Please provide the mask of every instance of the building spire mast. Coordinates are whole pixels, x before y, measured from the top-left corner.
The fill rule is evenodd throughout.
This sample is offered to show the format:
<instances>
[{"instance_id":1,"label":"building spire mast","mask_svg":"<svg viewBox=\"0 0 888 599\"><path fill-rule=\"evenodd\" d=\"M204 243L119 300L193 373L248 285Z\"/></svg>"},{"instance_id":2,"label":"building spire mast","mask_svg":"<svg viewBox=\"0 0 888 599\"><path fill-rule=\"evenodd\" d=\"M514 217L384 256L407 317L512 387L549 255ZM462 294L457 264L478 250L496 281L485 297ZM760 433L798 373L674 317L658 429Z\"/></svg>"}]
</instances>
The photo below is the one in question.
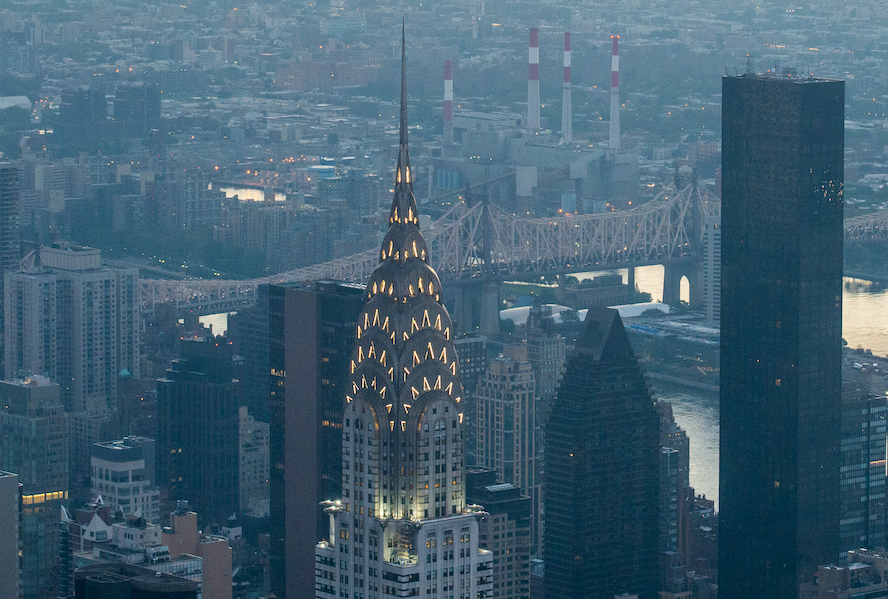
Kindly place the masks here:
<instances>
[{"instance_id":1,"label":"building spire mast","mask_svg":"<svg viewBox=\"0 0 888 599\"><path fill-rule=\"evenodd\" d=\"M407 94L406 87L407 83L406 60L405 25L404 19L402 17L402 40L401 73L400 108L400 130L398 163L397 168L396 183L407 183L412 185L412 181L410 177L410 164L408 150L407 102Z\"/></svg>"}]
</instances>

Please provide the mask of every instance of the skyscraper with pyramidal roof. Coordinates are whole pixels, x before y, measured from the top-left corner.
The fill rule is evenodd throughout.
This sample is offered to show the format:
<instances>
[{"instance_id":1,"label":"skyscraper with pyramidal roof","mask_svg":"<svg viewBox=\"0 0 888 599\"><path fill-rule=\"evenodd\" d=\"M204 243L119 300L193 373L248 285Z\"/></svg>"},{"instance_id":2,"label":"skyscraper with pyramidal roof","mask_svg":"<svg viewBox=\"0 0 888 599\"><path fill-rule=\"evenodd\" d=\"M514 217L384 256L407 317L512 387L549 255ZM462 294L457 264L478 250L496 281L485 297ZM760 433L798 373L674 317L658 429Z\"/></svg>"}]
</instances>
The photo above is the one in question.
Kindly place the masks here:
<instances>
[{"instance_id":1,"label":"skyscraper with pyramidal roof","mask_svg":"<svg viewBox=\"0 0 888 599\"><path fill-rule=\"evenodd\" d=\"M463 394L451 320L442 303L441 283L428 261L428 250L420 230L408 152L406 101L406 56L402 29L400 144L389 228L380 250L380 263L366 287L367 304L358 319L347 390L343 430L342 498L329 502L330 536L316 547L316 598L343 597L378 599L384 596L449 597L464 599L484 596L491 589L492 553L479 548L480 507L464 505Z\"/></svg>"}]
</instances>

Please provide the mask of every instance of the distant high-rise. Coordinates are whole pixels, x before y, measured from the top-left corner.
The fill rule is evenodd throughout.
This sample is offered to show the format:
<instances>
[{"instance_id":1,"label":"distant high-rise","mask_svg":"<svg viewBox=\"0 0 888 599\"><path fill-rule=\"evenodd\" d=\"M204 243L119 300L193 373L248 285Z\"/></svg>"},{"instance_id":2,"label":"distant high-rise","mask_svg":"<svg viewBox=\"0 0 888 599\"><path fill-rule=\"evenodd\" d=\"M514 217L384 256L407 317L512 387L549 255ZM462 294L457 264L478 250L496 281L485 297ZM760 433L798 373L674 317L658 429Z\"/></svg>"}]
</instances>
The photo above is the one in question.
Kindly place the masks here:
<instances>
[{"instance_id":1,"label":"distant high-rise","mask_svg":"<svg viewBox=\"0 0 888 599\"><path fill-rule=\"evenodd\" d=\"M687 551L688 547L687 532L688 511L689 506L686 500L689 492L689 440L684 430L676 424L672 411L672 405L667 402L658 402L657 408L660 419L660 500L659 511L660 533L659 549L662 564L667 554L677 554L679 561L685 565L689 565Z\"/></svg>"},{"instance_id":2,"label":"distant high-rise","mask_svg":"<svg viewBox=\"0 0 888 599\"><path fill-rule=\"evenodd\" d=\"M270 374L271 386L270 455L271 577L271 591L279 597L312 597L315 589L314 569L316 544L329 533L329 518L320 506L321 502L342 496L342 426L351 350L354 342L355 322L364 303L363 286L328 281L311 284L272 285L269 289Z\"/></svg>"},{"instance_id":3,"label":"distant high-rise","mask_svg":"<svg viewBox=\"0 0 888 599\"><path fill-rule=\"evenodd\" d=\"M843 227L844 82L793 76L747 74L723 78L722 129L723 133L721 255L720 513L719 518L719 596L723 599L745 599L749 597L796 598L800 582L811 578L820 564L833 563L839 558L839 485L841 401L841 318Z\"/></svg>"},{"instance_id":4,"label":"distant high-rise","mask_svg":"<svg viewBox=\"0 0 888 599\"><path fill-rule=\"evenodd\" d=\"M116 90L113 105L113 118L115 122L119 123L123 134L127 136L145 138L150 130L160 127L161 102L160 89L157 84L142 83L129 85L119 85Z\"/></svg>"},{"instance_id":5,"label":"distant high-rise","mask_svg":"<svg viewBox=\"0 0 888 599\"><path fill-rule=\"evenodd\" d=\"M544 405L554 397L563 372L566 358L566 346L564 337L554 329L551 308L537 304L530 309L524 334L527 346L527 355L534 371L537 393Z\"/></svg>"},{"instance_id":6,"label":"distant high-rise","mask_svg":"<svg viewBox=\"0 0 888 599\"><path fill-rule=\"evenodd\" d=\"M542 534L541 513L541 482L539 478L536 420L538 398L533 368L527 357L527 346L523 344L504 346L502 356L492 360L477 387L476 396L477 466L494 469L499 480L521 488L523 492L531 498L532 514L531 539L531 553L536 556Z\"/></svg>"},{"instance_id":7,"label":"distant high-rise","mask_svg":"<svg viewBox=\"0 0 888 599\"><path fill-rule=\"evenodd\" d=\"M406 59L402 33L400 141L389 227L380 250L380 263L371 276L364 295L366 303L355 324L355 344L348 367L342 445L342 497L328 503L329 536L316 547L316 597L420 597L446 599L458 596L477 598L492 595L491 552L479 548L480 508L466 505L462 429L462 388L450 316L441 301L442 291L438 276L429 264L429 252L420 230L408 151L406 101Z\"/></svg>"},{"instance_id":8,"label":"distant high-rise","mask_svg":"<svg viewBox=\"0 0 888 599\"><path fill-rule=\"evenodd\" d=\"M26 380L0 381L0 470L18 474L18 482L22 484L21 546L22 590L24 599L55 597L55 588L58 581L56 567L59 555L59 518L63 502L68 499L68 458L64 412L59 396L59 386L42 377L35 377Z\"/></svg>"},{"instance_id":9,"label":"distant high-rise","mask_svg":"<svg viewBox=\"0 0 888 599\"><path fill-rule=\"evenodd\" d=\"M21 492L17 474L0 470L0 599L20 599L20 572L19 541L20 500Z\"/></svg>"},{"instance_id":10,"label":"distant high-rise","mask_svg":"<svg viewBox=\"0 0 888 599\"><path fill-rule=\"evenodd\" d=\"M544 491L545 519L545 599L610 599L624 593L646 599L657 598L658 566L658 522L660 443L657 411L641 369L635 357L617 310L594 308L588 312L583 329L568 362L558 394L550 409L545 439L546 477Z\"/></svg>"},{"instance_id":11,"label":"distant high-rise","mask_svg":"<svg viewBox=\"0 0 888 599\"><path fill-rule=\"evenodd\" d=\"M18 271L20 256L20 232L18 208L20 183L19 178L19 167L17 163L0 162L0 301L3 301L5 274ZM5 348L3 333L5 329L3 308L0 304L0 359L3 359Z\"/></svg>"},{"instance_id":12,"label":"distant high-rise","mask_svg":"<svg viewBox=\"0 0 888 599\"><path fill-rule=\"evenodd\" d=\"M842 468L840 476L840 494L841 510L840 529L842 562L847 552L863 548L869 549L884 548L888 531L888 503L886 499L886 416L888 412L888 398L882 396L876 397L861 389L854 381L848 380L843 382L842 401Z\"/></svg>"},{"instance_id":13,"label":"distant high-rise","mask_svg":"<svg viewBox=\"0 0 888 599\"><path fill-rule=\"evenodd\" d=\"M165 378L157 381L158 427L157 450L157 485L167 488L170 500L188 500L204 522L223 523L239 509L239 396L238 381L233 378L232 348L227 338L220 336L184 340L180 346L181 358L173 363Z\"/></svg>"},{"instance_id":14,"label":"distant high-rise","mask_svg":"<svg viewBox=\"0 0 888 599\"><path fill-rule=\"evenodd\" d=\"M6 377L37 375L48 376L61 385L62 400L68 412L108 413L116 408L118 374L125 369L134 376L139 376L139 331L138 268L114 268L103 265L100 250L72 245L40 248L39 265L25 271L12 273L7 278L4 309L6 316Z\"/></svg>"},{"instance_id":15,"label":"distant high-rise","mask_svg":"<svg viewBox=\"0 0 888 599\"><path fill-rule=\"evenodd\" d=\"M499 481L493 469L472 468L466 470L466 498L469 503L483 506L488 515L482 520L480 528L480 546L494 553L493 574L496 596L505 599L530 599L530 545L532 514L531 498L522 493L522 489L510 483Z\"/></svg>"}]
</instances>

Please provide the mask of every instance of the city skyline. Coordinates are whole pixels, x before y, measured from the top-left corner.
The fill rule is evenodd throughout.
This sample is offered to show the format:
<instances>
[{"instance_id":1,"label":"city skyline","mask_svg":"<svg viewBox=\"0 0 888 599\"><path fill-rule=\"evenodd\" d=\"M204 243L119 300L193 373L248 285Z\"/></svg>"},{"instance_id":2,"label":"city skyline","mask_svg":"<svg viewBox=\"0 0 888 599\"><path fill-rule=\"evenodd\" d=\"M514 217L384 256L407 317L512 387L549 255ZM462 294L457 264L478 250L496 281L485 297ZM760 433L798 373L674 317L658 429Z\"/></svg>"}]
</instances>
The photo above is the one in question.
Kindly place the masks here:
<instances>
[{"instance_id":1,"label":"city skyline","mask_svg":"<svg viewBox=\"0 0 888 599\"><path fill-rule=\"evenodd\" d=\"M0 230L4 387L35 397L50 390L59 400L0 403L0 477L4 515L17 514L1 550L19 549L17 574L0 579L0 595L43 599L162 588L198 599L445 597L502 599L577 598L707 599L761 594L805 599L888 594L885 403L888 399L888 293L888 203L884 125L888 112L884 7L871 0L849 5L823 0L804 7L603 3L594 10L558 1L474 1L400 7L349 0L296 6L282 1L135 4L131 1L10 2L0 9ZM843 80L842 99L724 88L726 79L800 89ZM44 492L27 482L50 461L55 482ZM797 125L812 136L804 144L789 133ZM757 401L777 408L765 414L747 408ZM774 582L781 590L735 591Z\"/></svg>"}]
</instances>

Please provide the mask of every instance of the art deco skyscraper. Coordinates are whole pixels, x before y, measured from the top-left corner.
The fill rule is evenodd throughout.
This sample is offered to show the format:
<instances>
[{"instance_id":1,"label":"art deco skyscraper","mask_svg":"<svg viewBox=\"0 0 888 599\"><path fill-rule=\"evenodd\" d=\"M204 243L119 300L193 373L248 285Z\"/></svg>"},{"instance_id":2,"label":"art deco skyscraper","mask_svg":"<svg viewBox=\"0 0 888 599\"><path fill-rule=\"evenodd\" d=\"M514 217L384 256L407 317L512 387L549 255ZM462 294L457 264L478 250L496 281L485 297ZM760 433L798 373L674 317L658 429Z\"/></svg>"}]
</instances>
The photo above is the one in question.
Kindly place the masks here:
<instances>
[{"instance_id":1,"label":"art deco skyscraper","mask_svg":"<svg viewBox=\"0 0 888 599\"><path fill-rule=\"evenodd\" d=\"M798 597L800 580L810 580L819 565L838 560L841 396L841 316L843 225L844 82L793 76L749 74L723 78L722 268L720 434L719 592L721 599L764 597L777 599Z\"/></svg>"},{"instance_id":2,"label":"art deco skyscraper","mask_svg":"<svg viewBox=\"0 0 888 599\"><path fill-rule=\"evenodd\" d=\"M546 477L544 489L545 523L545 599L609 599L625 593L644 599L657 598L658 528L660 441L658 432L659 418L648 387L617 311L593 307L588 313L581 334L568 361L558 395L549 412L545 439Z\"/></svg>"},{"instance_id":3,"label":"art deco skyscraper","mask_svg":"<svg viewBox=\"0 0 888 599\"><path fill-rule=\"evenodd\" d=\"M367 303L357 321L355 345L349 367L343 433L342 498L329 502L330 536L316 547L316 598L345 596L378 599L383 595L476 598L490 590L491 552L479 548L479 510L465 505L462 424L462 390L450 316L441 302L441 285L428 260L428 250L420 230L408 152L406 104L406 63L402 32L400 143L389 229L382 243L379 265L370 278L366 291Z\"/></svg>"}]
</instances>

